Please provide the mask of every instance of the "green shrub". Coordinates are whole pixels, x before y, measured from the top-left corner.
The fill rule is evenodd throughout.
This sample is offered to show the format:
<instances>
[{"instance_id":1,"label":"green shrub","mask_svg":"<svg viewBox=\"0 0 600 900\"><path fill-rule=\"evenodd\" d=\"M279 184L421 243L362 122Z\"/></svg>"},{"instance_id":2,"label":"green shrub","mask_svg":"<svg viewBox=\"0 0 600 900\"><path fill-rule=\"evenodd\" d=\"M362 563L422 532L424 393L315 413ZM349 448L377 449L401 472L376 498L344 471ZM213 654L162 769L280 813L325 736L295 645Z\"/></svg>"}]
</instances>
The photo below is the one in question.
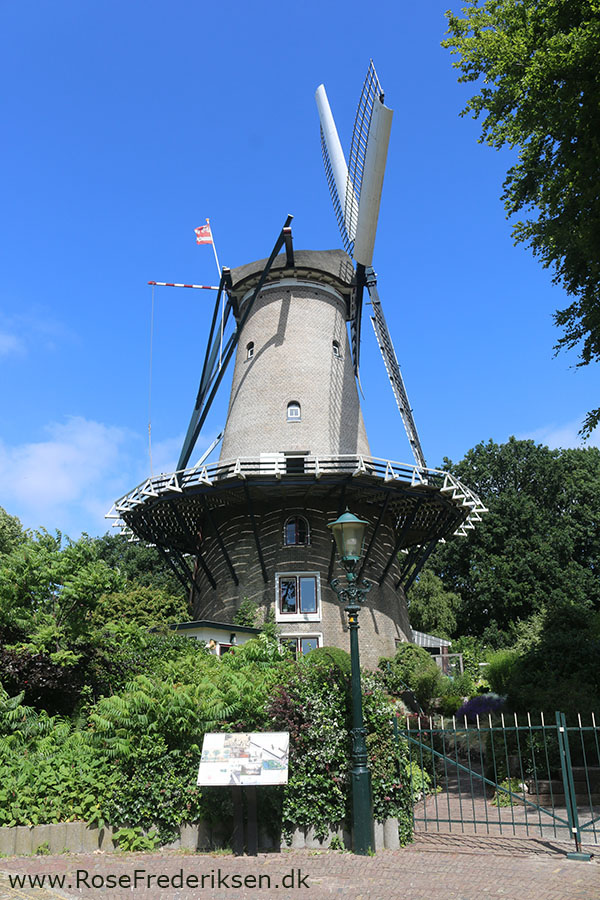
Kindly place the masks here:
<instances>
[{"instance_id":1,"label":"green shrub","mask_svg":"<svg viewBox=\"0 0 600 900\"><path fill-rule=\"evenodd\" d=\"M443 716L448 717L454 716L463 703L463 696L448 693L442 697L440 707L440 712Z\"/></svg>"},{"instance_id":2,"label":"green shrub","mask_svg":"<svg viewBox=\"0 0 600 900\"><path fill-rule=\"evenodd\" d=\"M489 655L488 660L489 664L486 668L486 679L489 683L494 693L505 696L508 693L511 680L519 657L517 652L512 650L499 650Z\"/></svg>"},{"instance_id":3,"label":"green shrub","mask_svg":"<svg viewBox=\"0 0 600 900\"><path fill-rule=\"evenodd\" d=\"M233 623L242 626L253 627L256 625L258 610L258 605L253 601L245 597L234 615L233 619Z\"/></svg>"},{"instance_id":4,"label":"green shrub","mask_svg":"<svg viewBox=\"0 0 600 900\"><path fill-rule=\"evenodd\" d=\"M306 665L323 667L327 668L334 667L338 669L342 674L349 677L351 674L351 658L349 653L342 649L332 646L324 646L313 650L306 654L301 659L302 663Z\"/></svg>"},{"instance_id":5,"label":"green shrub","mask_svg":"<svg viewBox=\"0 0 600 900\"><path fill-rule=\"evenodd\" d=\"M421 707L426 710L430 707L432 700L442 695L449 680L444 678L439 668L431 656L425 649L413 644L404 643L399 646L394 657L390 659L382 658L379 663L380 670L387 690L395 696L400 696L408 689L412 690Z\"/></svg>"}]
</instances>

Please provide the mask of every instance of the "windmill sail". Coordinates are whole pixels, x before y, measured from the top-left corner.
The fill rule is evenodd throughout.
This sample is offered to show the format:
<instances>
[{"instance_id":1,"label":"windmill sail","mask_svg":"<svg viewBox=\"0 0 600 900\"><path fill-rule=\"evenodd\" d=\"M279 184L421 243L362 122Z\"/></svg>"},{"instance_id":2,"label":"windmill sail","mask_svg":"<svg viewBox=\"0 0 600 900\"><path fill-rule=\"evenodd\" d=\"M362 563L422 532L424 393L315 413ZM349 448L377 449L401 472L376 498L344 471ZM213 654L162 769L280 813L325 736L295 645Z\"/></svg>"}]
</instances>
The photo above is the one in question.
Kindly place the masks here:
<instances>
[{"instance_id":1,"label":"windmill sail","mask_svg":"<svg viewBox=\"0 0 600 900\"><path fill-rule=\"evenodd\" d=\"M393 111L383 105L383 93L372 59L369 65L357 107L348 164L348 179L359 205L356 209L346 209L347 226L352 233L354 240L359 236L359 250L364 258L369 258L361 249L366 245L374 245L378 214ZM356 242L352 248L352 256L360 263L366 266L371 265L371 260L367 262L356 256Z\"/></svg>"},{"instance_id":2,"label":"windmill sail","mask_svg":"<svg viewBox=\"0 0 600 900\"><path fill-rule=\"evenodd\" d=\"M348 174L348 169L327 96L324 85L322 83L317 89L315 96L319 114L321 129L321 145L326 176L340 232L344 244L344 248L351 256L358 213L358 207L354 193Z\"/></svg>"},{"instance_id":3,"label":"windmill sail","mask_svg":"<svg viewBox=\"0 0 600 900\"><path fill-rule=\"evenodd\" d=\"M317 89L316 98L321 125L321 142L327 180L344 247L357 263L356 288L350 311L350 328L351 348L355 374L358 378L363 294L365 285L369 292L373 308L372 322L392 388L413 454L418 465L425 467L425 460L396 355L380 302L372 262L393 112L383 104L383 92L371 59L358 104L347 166L323 84Z\"/></svg>"},{"instance_id":4,"label":"windmill sail","mask_svg":"<svg viewBox=\"0 0 600 900\"><path fill-rule=\"evenodd\" d=\"M413 454L418 465L425 468L426 462L422 449L399 365L381 305L374 277L368 277L367 286L372 304L373 314L371 320L397 404ZM372 269L368 275L373 276Z\"/></svg>"},{"instance_id":5,"label":"windmill sail","mask_svg":"<svg viewBox=\"0 0 600 900\"><path fill-rule=\"evenodd\" d=\"M379 98L374 98L360 191L360 199L353 251L353 256L358 263L367 267L372 265L373 254L386 161L393 114L393 111L384 105Z\"/></svg>"}]
</instances>

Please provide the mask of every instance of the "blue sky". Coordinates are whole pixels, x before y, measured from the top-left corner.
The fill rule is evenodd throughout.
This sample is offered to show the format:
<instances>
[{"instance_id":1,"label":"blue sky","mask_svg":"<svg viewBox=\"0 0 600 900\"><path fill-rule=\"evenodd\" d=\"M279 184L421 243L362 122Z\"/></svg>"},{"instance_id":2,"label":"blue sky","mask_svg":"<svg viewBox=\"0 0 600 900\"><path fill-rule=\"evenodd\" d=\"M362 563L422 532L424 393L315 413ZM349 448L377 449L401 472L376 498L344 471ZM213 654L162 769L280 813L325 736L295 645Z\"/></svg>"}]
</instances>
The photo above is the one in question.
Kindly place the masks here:
<instances>
[{"instance_id":1,"label":"blue sky","mask_svg":"<svg viewBox=\"0 0 600 900\"><path fill-rule=\"evenodd\" d=\"M0 282L0 376L3 384L0 424L0 504L30 527L101 535L110 525L102 518L114 500L148 475L150 280L215 284L216 268L211 248L195 246L193 228L210 216L221 263L232 267L268 255L287 213L292 213L295 248L326 249L340 244L322 167L314 90L324 81L345 149L349 146L356 104L369 59L373 58L394 117L375 254L381 296L428 463L437 467L445 455L457 460L480 440L531 437L554 446L574 446L585 411L598 405L596 369L575 369L576 354L552 355L558 335L551 313L568 299L524 248L514 248L500 198L505 170L513 157L478 144L479 124L458 116L472 88L458 84L449 53L441 48L448 0L414 4L384 0L372 14L363 2L258 3L114 0L94 4L73 0L1 4L4 139L0 151L3 172L2 275ZM173 469L195 400L212 303L210 293L162 288L155 295L152 424L154 472ZM410 463L410 451L369 323L364 319L361 373L366 423L373 455ZM207 445L225 422L227 389L213 408L201 443Z\"/></svg>"}]
</instances>

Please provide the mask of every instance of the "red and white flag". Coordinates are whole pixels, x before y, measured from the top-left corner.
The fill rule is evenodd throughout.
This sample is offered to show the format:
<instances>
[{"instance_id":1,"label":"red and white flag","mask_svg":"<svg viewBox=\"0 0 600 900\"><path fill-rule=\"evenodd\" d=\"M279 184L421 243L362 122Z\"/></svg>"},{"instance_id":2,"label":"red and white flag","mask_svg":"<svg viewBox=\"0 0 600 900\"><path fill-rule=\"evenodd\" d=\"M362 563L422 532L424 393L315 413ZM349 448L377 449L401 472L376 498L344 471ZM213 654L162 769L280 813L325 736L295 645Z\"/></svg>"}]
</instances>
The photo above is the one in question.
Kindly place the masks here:
<instances>
[{"instance_id":1,"label":"red and white flag","mask_svg":"<svg viewBox=\"0 0 600 900\"><path fill-rule=\"evenodd\" d=\"M209 221L207 219L207 223L194 229L196 236L196 242L198 245L207 244L213 244L213 239L210 227Z\"/></svg>"}]
</instances>

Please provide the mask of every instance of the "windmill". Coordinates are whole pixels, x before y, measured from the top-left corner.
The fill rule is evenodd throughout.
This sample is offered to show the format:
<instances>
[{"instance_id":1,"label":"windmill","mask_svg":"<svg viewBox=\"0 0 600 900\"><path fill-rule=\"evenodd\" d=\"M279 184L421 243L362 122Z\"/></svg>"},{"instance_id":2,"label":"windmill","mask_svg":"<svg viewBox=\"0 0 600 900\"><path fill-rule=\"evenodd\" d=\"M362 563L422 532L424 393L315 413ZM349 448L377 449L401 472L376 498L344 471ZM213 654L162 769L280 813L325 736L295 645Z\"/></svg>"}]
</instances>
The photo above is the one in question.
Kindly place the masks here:
<instances>
[{"instance_id":1,"label":"windmill","mask_svg":"<svg viewBox=\"0 0 600 900\"><path fill-rule=\"evenodd\" d=\"M327 525L348 507L370 523L362 571L375 584L361 626L361 653L366 664L376 666L380 656L394 654L396 643L412 637L404 594L439 540L474 527L484 509L478 497L449 473L427 469L377 291L372 256L391 119L372 62L360 100L348 166L344 159L323 87L317 90L325 165L345 249L295 250L288 215L268 258L222 270L197 394L176 472L151 477L118 500L110 514L130 535L154 544L188 591L194 618L229 623L244 598L255 600L265 615L273 611L283 639L300 654L322 644L347 647L346 622L330 585L336 558ZM375 331L416 461L408 464L371 456L357 388L362 298L366 287L372 306ZM205 456L189 465L215 396L235 356L228 412L218 461L210 463Z\"/></svg>"}]
</instances>

